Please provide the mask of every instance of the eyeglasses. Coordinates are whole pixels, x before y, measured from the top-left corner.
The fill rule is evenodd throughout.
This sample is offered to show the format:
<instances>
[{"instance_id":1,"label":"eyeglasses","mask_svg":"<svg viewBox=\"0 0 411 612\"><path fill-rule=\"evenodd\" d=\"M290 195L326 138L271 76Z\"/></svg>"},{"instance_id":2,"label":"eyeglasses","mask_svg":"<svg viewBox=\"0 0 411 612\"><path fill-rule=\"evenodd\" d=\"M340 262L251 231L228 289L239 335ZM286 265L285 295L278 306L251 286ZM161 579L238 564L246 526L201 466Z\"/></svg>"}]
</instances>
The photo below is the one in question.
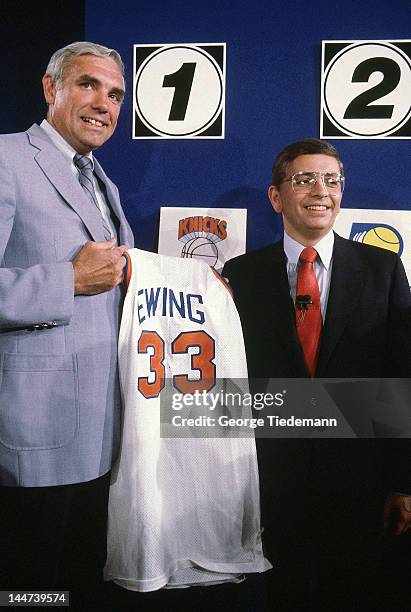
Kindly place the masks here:
<instances>
[{"instance_id":1,"label":"eyeglasses","mask_svg":"<svg viewBox=\"0 0 411 612\"><path fill-rule=\"evenodd\" d=\"M329 172L309 172L301 171L296 173L291 177L281 182L287 182L291 181L293 191L302 193L303 192L310 192L317 183L318 179L320 177L326 190L330 193L334 193L343 192L344 188L345 177L339 173Z\"/></svg>"}]
</instances>

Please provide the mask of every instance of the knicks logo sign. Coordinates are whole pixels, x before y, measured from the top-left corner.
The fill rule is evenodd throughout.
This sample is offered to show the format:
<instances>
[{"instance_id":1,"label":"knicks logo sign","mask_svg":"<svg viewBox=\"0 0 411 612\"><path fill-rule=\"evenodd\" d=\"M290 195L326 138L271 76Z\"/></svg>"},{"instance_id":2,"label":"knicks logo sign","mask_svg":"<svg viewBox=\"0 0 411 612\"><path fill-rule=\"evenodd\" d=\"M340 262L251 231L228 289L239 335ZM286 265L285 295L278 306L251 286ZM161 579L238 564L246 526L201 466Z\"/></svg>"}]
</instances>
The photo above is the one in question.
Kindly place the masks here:
<instances>
[{"instance_id":1,"label":"knicks logo sign","mask_svg":"<svg viewBox=\"0 0 411 612\"><path fill-rule=\"evenodd\" d=\"M394 252L401 256L403 251L403 240L398 230L389 225L381 223L354 223L353 222L349 239L389 250Z\"/></svg>"},{"instance_id":2,"label":"knicks logo sign","mask_svg":"<svg viewBox=\"0 0 411 612\"><path fill-rule=\"evenodd\" d=\"M179 220L178 236L178 240L184 243L181 256L185 258L195 258L204 259L211 267L215 267L218 261L219 254L216 244L217 243L227 238L227 221L208 216L193 216Z\"/></svg>"}]
</instances>

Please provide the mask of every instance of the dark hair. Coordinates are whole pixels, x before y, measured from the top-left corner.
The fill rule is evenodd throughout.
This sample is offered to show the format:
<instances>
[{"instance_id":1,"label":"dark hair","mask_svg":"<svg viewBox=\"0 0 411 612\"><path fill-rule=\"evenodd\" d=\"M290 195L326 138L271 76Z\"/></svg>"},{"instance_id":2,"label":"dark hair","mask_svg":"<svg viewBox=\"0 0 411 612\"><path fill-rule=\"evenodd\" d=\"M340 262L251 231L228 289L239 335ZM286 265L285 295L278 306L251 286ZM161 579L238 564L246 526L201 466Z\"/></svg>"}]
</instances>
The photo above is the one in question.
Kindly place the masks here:
<instances>
[{"instance_id":1,"label":"dark hair","mask_svg":"<svg viewBox=\"0 0 411 612\"><path fill-rule=\"evenodd\" d=\"M286 177L288 172L288 166L293 160L302 155L311 154L318 154L327 155L334 158L338 161L340 168L340 173L343 174L343 165L338 152L334 146L325 141L313 138L297 141L290 144L282 150L276 158L273 165L272 172L272 177L271 184L278 187Z\"/></svg>"}]
</instances>

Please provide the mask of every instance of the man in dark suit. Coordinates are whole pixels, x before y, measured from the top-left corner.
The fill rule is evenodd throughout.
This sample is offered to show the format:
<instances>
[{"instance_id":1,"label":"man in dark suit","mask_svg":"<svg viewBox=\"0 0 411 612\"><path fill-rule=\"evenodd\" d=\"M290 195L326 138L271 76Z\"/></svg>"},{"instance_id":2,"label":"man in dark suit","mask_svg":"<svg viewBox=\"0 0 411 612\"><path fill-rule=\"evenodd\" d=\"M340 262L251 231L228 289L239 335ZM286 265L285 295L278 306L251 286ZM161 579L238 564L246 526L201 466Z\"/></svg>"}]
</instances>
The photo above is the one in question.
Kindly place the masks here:
<instances>
[{"instance_id":1,"label":"man in dark suit","mask_svg":"<svg viewBox=\"0 0 411 612\"><path fill-rule=\"evenodd\" d=\"M1 542L0 589L72 589L72 603L84 602L88 593L93 601L106 556L106 532L109 471L119 449L120 394L117 369L117 342L122 303L121 285L125 263L123 252L133 245L133 236L121 207L118 191L91 153L110 138L116 127L125 90L122 59L116 51L93 43L78 42L54 52L42 81L48 109L46 120L22 133L0 136L0 534Z\"/></svg>"},{"instance_id":2,"label":"man in dark suit","mask_svg":"<svg viewBox=\"0 0 411 612\"><path fill-rule=\"evenodd\" d=\"M250 378L361 378L382 379L399 377L408 392L411 367L410 335L411 303L409 287L401 261L395 253L340 238L332 229L342 199L344 184L343 165L335 148L324 141L309 139L290 144L275 159L268 195L275 212L283 215L284 239L273 245L226 262L223 272L231 284L243 326ZM373 581L379 575L384 585L388 584L388 574L381 571L386 556L399 546L381 537L382 529L402 539L396 558L407 558L406 535L411 525L411 456L409 440L343 439L259 439L258 444L264 535L268 556L278 569L270 573L269 585L275 610L350 610L361 595L368 604L381 595ZM366 387L353 383L352 387L342 387L343 409L360 410L376 401L375 395L367 396ZM394 591L387 588L388 599L393 602ZM391 583L399 579L398 572L394 572Z\"/></svg>"}]
</instances>

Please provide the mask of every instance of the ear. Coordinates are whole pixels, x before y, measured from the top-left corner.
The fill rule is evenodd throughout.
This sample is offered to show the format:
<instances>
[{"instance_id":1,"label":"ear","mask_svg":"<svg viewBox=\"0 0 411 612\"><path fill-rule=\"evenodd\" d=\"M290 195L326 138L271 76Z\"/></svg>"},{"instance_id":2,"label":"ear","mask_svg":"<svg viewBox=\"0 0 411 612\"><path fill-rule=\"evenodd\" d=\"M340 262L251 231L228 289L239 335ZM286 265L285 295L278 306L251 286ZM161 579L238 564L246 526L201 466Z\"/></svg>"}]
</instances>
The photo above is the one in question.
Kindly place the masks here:
<instances>
[{"instance_id":1,"label":"ear","mask_svg":"<svg viewBox=\"0 0 411 612\"><path fill-rule=\"evenodd\" d=\"M56 90L55 83L50 75L47 74L42 77L43 90L44 96L47 103L49 105L53 104L55 100Z\"/></svg>"},{"instance_id":2,"label":"ear","mask_svg":"<svg viewBox=\"0 0 411 612\"><path fill-rule=\"evenodd\" d=\"M271 185L268 190L268 196L271 204L276 213L281 213L283 208L282 206L281 197L279 191L277 187L273 185Z\"/></svg>"}]
</instances>

